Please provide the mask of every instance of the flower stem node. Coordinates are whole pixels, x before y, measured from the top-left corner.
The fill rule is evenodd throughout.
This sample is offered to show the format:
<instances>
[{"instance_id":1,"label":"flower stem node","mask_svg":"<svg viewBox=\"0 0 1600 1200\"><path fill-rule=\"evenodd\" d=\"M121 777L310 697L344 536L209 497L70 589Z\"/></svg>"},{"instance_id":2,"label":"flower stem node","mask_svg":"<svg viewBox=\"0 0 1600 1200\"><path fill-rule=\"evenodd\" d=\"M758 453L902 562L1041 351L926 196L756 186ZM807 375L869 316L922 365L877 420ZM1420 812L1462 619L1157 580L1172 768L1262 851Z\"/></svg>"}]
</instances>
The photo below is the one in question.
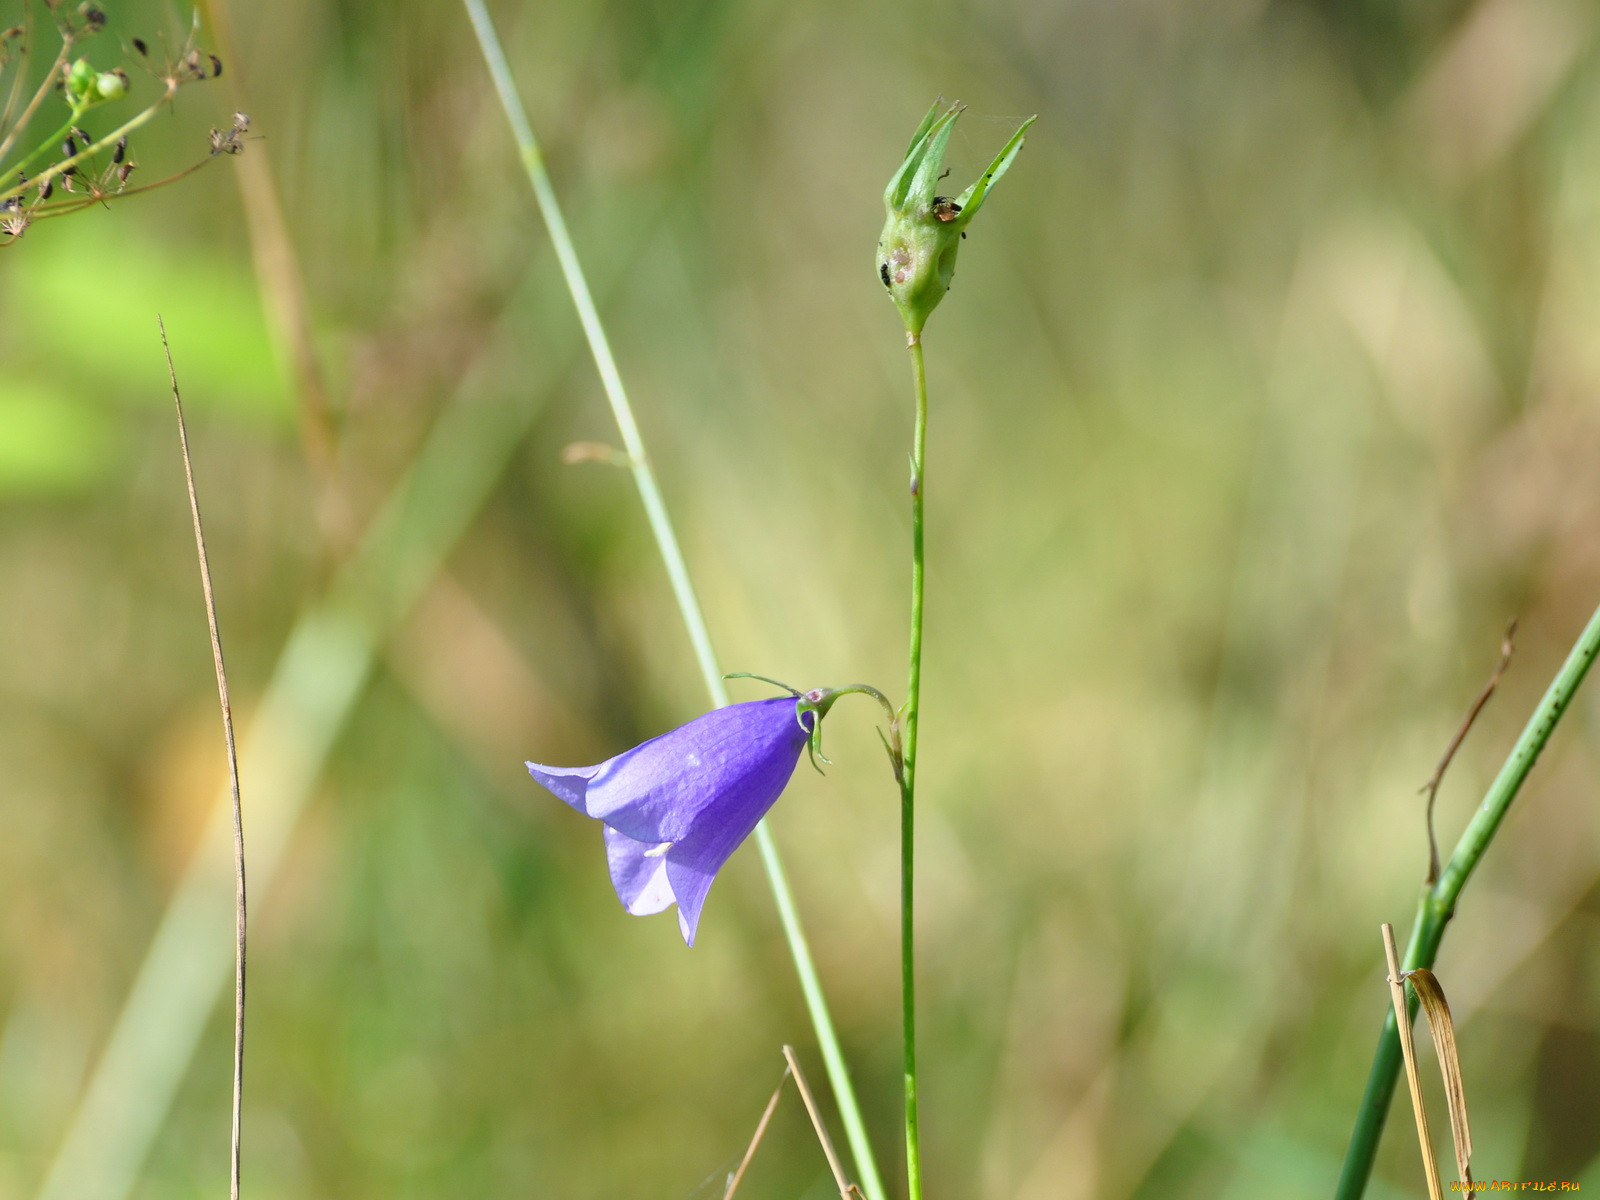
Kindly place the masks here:
<instances>
[{"instance_id":1,"label":"flower stem node","mask_svg":"<svg viewBox=\"0 0 1600 1200\"><path fill-rule=\"evenodd\" d=\"M704 715L594 766L565 768L526 763L531 775L557 798L602 823L611 881L626 911L636 915L655 914L677 903L680 929L686 943L692 947L705 898L718 871L769 810L791 778L803 748L820 755L817 737L821 720L839 696L857 691L877 696L893 716L887 701L873 689L857 684L847 688L825 689L729 705Z\"/></svg>"},{"instance_id":2,"label":"flower stem node","mask_svg":"<svg viewBox=\"0 0 1600 1200\"><path fill-rule=\"evenodd\" d=\"M878 246L878 275L902 315L910 340L918 338L928 317L950 288L960 243L995 182L1009 169L1035 116L1024 122L989 166L984 175L956 197L935 194L941 175L942 163L953 128L965 106L933 104L912 139L901 166L887 186L884 196L887 218Z\"/></svg>"}]
</instances>

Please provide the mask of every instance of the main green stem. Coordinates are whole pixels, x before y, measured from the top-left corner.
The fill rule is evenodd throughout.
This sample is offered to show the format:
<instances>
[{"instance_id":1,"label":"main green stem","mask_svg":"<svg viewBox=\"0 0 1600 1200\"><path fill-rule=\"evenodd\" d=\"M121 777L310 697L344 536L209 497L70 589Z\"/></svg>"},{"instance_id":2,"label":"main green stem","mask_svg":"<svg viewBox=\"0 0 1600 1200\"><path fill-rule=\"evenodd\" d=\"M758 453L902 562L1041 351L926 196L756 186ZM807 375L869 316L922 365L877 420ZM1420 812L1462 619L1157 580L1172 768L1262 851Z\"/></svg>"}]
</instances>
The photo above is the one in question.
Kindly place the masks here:
<instances>
[{"instance_id":1,"label":"main green stem","mask_svg":"<svg viewBox=\"0 0 1600 1200\"><path fill-rule=\"evenodd\" d=\"M1460 839L1450 860L1436 882L1423 889L1403 965L1403 971L1432 967L1461 891L1492 841L1507 811L1600 650L1600 609L1596 610L1542 699ZM1363 1194L1372 1168L1388 1109L1396 1086L1401 1059L1397 1022L1392 1009L1386 1016L1335 1195L1336 1200L1358 1200ZM1412 995L1408 1012L1413 1017L1418 1003Z\"/></svg>"},{"instance_id":2,"label":"main green stem","mask_svg":"<svg viewBox=\"0 0 1600 1200\"><path fill-rule=\"evenodd\" d=\"M622 382L535 137L512 80L510 68L482 0L463 0L519 151L618 426L641 499L712 702L720 708L730 700L689 574ZM755 829L756 840L852 1154L868 1200L887 1200L853 1086L773 836L764 819Z\"/></svg>"},{"instance_id":3,"label":"main green stem","mask_svg":"<svg viewBox=\"0 0 1600 1200\"><path fill-rule=\"evenodd\" d=\"M909 1200L922 1200L918 1115L915 1016L914 915L914 796L918 734L923 629L925 448L927 417L927 399L924 357L919 335L911 334L908 338L913 367L916 409L911 468L912 524L912 587L907 697L902 720L903 764L901 775L901 902L903 1046L907 1180Z\"/></svg>"}]
</instances>

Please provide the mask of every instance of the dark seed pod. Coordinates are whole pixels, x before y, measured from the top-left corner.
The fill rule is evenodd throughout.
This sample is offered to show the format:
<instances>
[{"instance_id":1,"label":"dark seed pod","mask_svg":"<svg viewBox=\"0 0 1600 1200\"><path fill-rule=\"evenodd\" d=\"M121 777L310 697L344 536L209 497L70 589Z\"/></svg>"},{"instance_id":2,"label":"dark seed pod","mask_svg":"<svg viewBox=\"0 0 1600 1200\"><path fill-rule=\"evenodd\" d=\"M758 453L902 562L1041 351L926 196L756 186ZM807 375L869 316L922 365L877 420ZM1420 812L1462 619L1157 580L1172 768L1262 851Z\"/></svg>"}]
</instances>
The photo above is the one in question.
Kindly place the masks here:
<instances>
[{"instance_id":1,"label":"dark seed pod","mask_svg":"<svg viewBox=\"0 0 1600 1200\"><path fill-rule=\"evenodd\" d=\"M125 158L127 146L127 137L125 136L118 140L115 146L112 160L114 164L121 164Z\"/></svg>"},{"instance_id":2,"label":"dark seed pod","mask_svg":"<svg viewBox=\"0 0 1600 1200\"><path fill-rule=\"evenodd\" d=\"M135 37L131 39L134 49L139 53L141 57L148 57L148 47L142 38Z\"/></svg>"},{"instance_id":3,"label":"dark seed pod","mask_svg":"<svg viewBox=\"0 0 1600 1200\"><path fill-rule=\"evenodd\" d=\"M78 150L77 145L73 137L69 136L62 144L62 153L64 158L71 158L77 154Z\"/></svg>"},{"instance_id":4,"label":"dark seed pod","mask_svg":"<svg viewBox=\"0 0 1600 1200\"><path fill-rule=\"evenodd\" d=\"M214 54L209 56L212 69L212 78L220 77L223 72L222 61Z\"/></svg>"},{"instance_id":5,"label":"dark seed pod","mask_svg":"<svg viewBox=\"0 0 1600 1200\"><path fill-rule=\"evenodd\" d=\"M104 26L107 18L103 11L91 4L86 4L80 10L85 18L87 23L92 30L98 30Z\"/></svg>"},{"instance_id":6,"label":"dark seed pod","mask_svg":"<svg viewBox=\"0 0 1600 1200\"><path fill-rule=\"evenodd\" d=\"M118 167L116 172L119 183L125 184L129 176L136 166L134 162L124 162Z\"/></svg>"},{"instance_id":7,"label":"dark seed pod","mask_svg":"<svg viewBox=\"0 0 1600 1200\"><path fill-rule=\"evenodd\" d=\"M39 187L39 199L42 201L47 200L52 196L54 182L52 178L45 178Z\"/></svg>"}]
</instances>

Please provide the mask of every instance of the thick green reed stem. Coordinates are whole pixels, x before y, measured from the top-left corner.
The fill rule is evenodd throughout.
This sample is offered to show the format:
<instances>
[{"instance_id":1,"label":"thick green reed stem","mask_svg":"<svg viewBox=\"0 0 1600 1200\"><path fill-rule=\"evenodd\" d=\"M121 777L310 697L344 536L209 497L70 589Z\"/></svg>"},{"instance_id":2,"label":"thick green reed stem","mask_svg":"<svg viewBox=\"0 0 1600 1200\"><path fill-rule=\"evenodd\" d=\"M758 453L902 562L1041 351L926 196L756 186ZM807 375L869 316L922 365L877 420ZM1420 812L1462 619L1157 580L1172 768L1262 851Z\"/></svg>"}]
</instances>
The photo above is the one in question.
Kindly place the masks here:
<instances>
[{"instance_id":1,"label":"thick green reed stem","mask_svg":"<svg viewBox=\"0 0 1600 1200\"><path fill-rule=\"evenodd\" d=\"M720 708L730 701L688 571L605 333L564 220L540 150L514 84L508 64L482 0L463 0L533 189L617 423L647 518L660 552L712 703ZM886 1200L859 1106L815 967L772 834L764 820L757 827L755 836L845 1131L868 1200Z\"/></svg>"},{"instance_id":2,"label":"thick green reed stem","mask_svg":"<svg viewBox=\"0 0 1600 1200\"><path fill-rule=\"evenodd\" d=\"M1463 834L1438 881L1423 889L1403 965L1405 971L1432 967L1461 890L1477 866L1521 786L1567 708L1600 649L1600 609L1596 610L1548 689ZM1398 1076L1401 1058L1396 1018L1392 1011L1386 1016L1335 1195L1336 1200L1358 1200L1364 1194ZM1414 1018L1418 1001L1410 998L1409 1015Z\"/></svg>"},{"instance_id":3,"label":"thick green reed stem","mask_svg":"<svg viewBox=\"0 0 1600 1200\"><path fill-rule=\"evenodd\" d=\"M925 447L927 418L927 395L923 350L918 334L907 337L913 365L916 409L911 468L912 526L912 589L907 697L902 719L903 767L901 774L902 820L901 856L902 878L902 990L906 1157L909 1200L922 1200L918 1115L915 1022L914 915L914 802L923 632Z\"/></svg>"}]
</instances>

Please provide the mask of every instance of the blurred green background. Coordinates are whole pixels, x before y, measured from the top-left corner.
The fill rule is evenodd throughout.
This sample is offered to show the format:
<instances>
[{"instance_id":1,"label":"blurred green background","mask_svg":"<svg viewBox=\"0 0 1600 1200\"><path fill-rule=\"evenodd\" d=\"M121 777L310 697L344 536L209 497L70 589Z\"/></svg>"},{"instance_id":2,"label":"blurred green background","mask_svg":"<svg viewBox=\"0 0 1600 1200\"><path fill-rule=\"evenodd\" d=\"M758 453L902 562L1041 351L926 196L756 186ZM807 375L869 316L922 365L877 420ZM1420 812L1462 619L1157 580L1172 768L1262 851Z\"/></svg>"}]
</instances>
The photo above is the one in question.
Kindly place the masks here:
<instances>
[{"instance_id":1,"label":"blurred green background","mask_svg":"<svg viewBox=\"0 0 1600 1200\"><path fill-rule=\"evenodd\" d=\"M1444 785L1438 823L1447 849L1600 594L1600 21L1582 0L1009 0L993 5L624 0L494 9L655 456L724 665L814 685L865 681L903 695L910 381L899 323L874 274L882 188L932 97L964 99L952 179L969 179L1028 113L1041 119L965 247L954 291L930 323L929 592L919 831L923 1134L930 1196L1049 1200L1330 1195L1385 1003L1378 923L1407 928L1427 858L1419 788L1520 616L1518 658ZM190 161L241 106L259 138L180 186L32 229L0 261L0 1196L108 1195L69 1178L141 1121L135 1198L216 1195L225 1177L231 1012L220 1001L230 922L227 849L201 837L224 776L211 668L155 314L164 314L184 390L237 713L269 727L243 778L255 875L244 1155L249 1197L718 1197L795 1042L818 1090L825 1083L755 852L739 852L714 888L692 952L670 918L626 918L608 887L598 829L530 783L521 762L592 763L701 712L704 692L627 474L560 458L567 443L617 438L463 12L447 2L239 4L228 68L134 140L145 178ZM1479 1178L1600 1181L1600 700L1591 689L1558 733L1461 905L1438 968L1459 1020ZM864 703L835 710L826 779L803 767L772 816L886 1172L898 1148L897 801ZM206 1006L176 1022L199 1040L136 1046L174 1095L104 1081L100 1111L84 1099L155 933L195 854L212 904L193 924ZM790 1094L740 1195L827 1197L822 1156ZM109 65L120 39L181 44L187 13L121 0L90 56ZM1422 1193L1402 1088L1371 1195ZM167 970L146 1000L171 1015L184 979Z\"/></svg>"}]
</instances>

